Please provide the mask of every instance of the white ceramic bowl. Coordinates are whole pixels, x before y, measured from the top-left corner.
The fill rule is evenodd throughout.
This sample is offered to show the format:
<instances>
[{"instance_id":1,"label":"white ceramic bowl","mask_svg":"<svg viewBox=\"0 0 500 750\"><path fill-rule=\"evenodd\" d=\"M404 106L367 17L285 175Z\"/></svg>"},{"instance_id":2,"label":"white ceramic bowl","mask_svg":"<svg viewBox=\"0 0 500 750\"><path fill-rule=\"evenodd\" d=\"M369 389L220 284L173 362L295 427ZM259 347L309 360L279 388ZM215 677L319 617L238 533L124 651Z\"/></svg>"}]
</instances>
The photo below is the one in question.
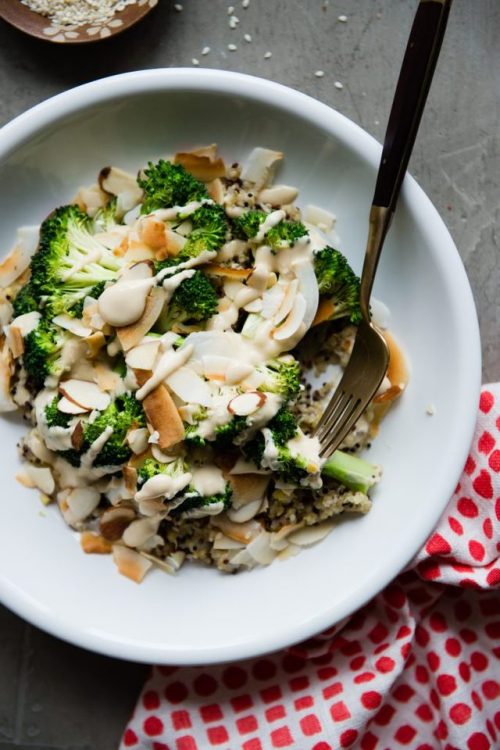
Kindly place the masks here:
<instances>
[{"instance_id":1,"label":"white ceramic bowl","mask_svg":"<svg viewBox=\"0 0 500 750\"><path fill-rule=\"evenodd\" d=\"M471 293L457 250L436 210L412 178L406 178L397 214L381 260L374 293L392 309L392 328L405 348L411 363L411 381L405 396L387 419L369 455L385 467L369 516L342 523L325 541L287 561L234 577L188 564L176 578L155 571L139 586L120 576L109 558L82 554L76 536L63 523L56 508L43 509L35 493L23 488L13 479L17 469L16 442L25 428L12 418L0 418L1 453L0 600L22 617L63 639L106 654L141 661L178 664L208 663L249 657L292 644L340 620L367 601L403 568L435 526L460 473L473 432L480 379L480 351L477 321ZM255 144L285 151L286 161L279 181L299 186L301 203L314 202L336 212L343 249L360 271L367 231L367 218L381 146L346 118L321 103L275 83L233 73L212 70L172 69L137 72L95 82L59 95L26 112L0 131L0 236L3 249L11 246L17 226L40 221L55 206L68 201L79 185L91 183L100 167L111 163L134 170L146 162L184 146L217 142L228 161L243 159ZM425 413L430 402L437 408L433 418Z\"/></svg>"}]
</instances>

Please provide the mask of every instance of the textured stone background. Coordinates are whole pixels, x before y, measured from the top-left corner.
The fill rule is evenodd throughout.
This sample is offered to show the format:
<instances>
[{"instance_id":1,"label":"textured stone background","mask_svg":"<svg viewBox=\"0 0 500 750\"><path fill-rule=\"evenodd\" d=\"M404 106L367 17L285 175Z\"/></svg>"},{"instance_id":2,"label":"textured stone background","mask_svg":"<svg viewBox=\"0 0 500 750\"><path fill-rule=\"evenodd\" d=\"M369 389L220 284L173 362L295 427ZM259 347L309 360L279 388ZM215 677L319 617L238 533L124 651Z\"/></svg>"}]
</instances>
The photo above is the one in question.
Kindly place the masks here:
<instances>
[{"instance_id":1,"label":"textured stone background","mask_svg":"<svg viewBox=\"0 0 500 750\"><path fill-rule=\"evenodd\" d=\"M172 0L160 0L159 5L141 25L120 37L84 48L59 47L25 37L2 23L0 29L0 125L45 98L83 82L115 73L151 67L190 66L193 56L209 67L231 69L277 80L329 103L381 140L416 0L251 0L249 10L241 9L241 0L233 0L241 23L236 31L228 29L227 0L185 0L183 13L175 12ZM468 272L478 309L483 343L485 381L500 379L500 261L499 196L500 170L500 50L497 37L500 26L499 0L455 0L443 50L410 168L444 218L456 242ZM115 746L148 668L93 655L53 639L0 608L0 749L33 748L40 750L112 750ZM338 23L338 14L348 14L348 24ZM209 44L212 52L202 58L201 48ZM252 34L252 43L243 42L243 33ZM228 52L227 44L237 43L238 51ZM323 79L313 76L317 69L326 71ZM335 89L333 81L342 81L344 89ZM273 53L271 59L263 59L267 49Z\"/></svg>"}]
</instances>

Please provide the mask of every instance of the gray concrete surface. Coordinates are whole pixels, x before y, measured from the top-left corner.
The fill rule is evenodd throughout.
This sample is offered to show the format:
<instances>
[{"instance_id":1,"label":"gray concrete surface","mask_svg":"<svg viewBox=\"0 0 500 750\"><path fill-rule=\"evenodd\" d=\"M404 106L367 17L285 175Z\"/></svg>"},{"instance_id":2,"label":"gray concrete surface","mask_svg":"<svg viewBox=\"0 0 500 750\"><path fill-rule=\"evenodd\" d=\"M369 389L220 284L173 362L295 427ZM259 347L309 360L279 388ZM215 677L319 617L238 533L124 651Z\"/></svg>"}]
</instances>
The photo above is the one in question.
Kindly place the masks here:
<instances>
[{"instance_id":1,"label":"gray concrete surface","mask_svg":"<svg viewBox=\"0 0 500 750\"><path fill-rule=\"evenodd\" d=\"M175 12L172 0L160 0L158 8L139 26L118 38L84 48L58 47L32 40L0 22L0 125L40 100L80 83L111 74L148 67L190 66L193 56L209 67L246 72L280 81L329 103L381 140L415 4L415 0L251 0L249 10L241 9L241 0L231 0L241 21L237 31L228 29L227 0L185 0L183 13ZM497 0L455 0L443 51L410 168L443 216L456 242L468 272L478 308L483 344L485 381L500 379L499 325L500 321L499 203L500 169L500 54L497 38L500 21L500 7ZM63 643L26 624L7 611L0 609L0 749L33 748L40 750L111 750L116 747L124 724L147 672L145 667L96 656ZM348 23L337 22L339 14L348 14ZM202 58L201 48L209 44L211 52ZM227 43L236 43L238 50L230 53ZM314 71L325 70L324 78L315 78ZM243 41L244 32L252 35L252 43ZM333 87L336 80L344 84L343 90ZM263 59L267 49L273 53L271 59Z\"/></svg>"}]
</instances>

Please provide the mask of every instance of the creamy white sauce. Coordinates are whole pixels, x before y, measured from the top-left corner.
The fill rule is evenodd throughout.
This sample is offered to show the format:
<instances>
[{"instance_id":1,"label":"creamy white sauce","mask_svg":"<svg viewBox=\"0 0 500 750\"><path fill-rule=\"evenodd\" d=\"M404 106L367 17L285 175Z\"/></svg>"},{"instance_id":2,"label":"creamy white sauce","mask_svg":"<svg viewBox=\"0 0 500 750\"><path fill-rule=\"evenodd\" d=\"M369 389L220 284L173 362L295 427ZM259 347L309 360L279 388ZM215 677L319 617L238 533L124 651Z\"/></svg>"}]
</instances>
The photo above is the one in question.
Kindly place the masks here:
<instances>
[{"instance_id":1,"label":"creamy white sauce","mask_svg":"<svg viewBox=\"0 0 500 750\"><path fill-rule=\"evenodd\" d=\"M268 231L274 227L282 221L286 216L285 211L281 210L272 211L261 224L257 233L254 239L254 242L259 243L263 241Z\"/></svg>"},{"instance_id":2,"label":"creamy white sauce","mask_svg":"<svg viewBox=\"0 0 500 750\"><path fill-rule=\"evenodd\" d=\"M144 312L146 301L150 291L155 285L155 277L143 279L121 280L104 290L98 301L99 312L106 322L115 327L122 327L130 325L140 319Z\"/></svg>"},{"instance_id":3,"label":"creamy white sauce","mask_svg":"<svg viewBox=\"0 0 500 750\"><path fill-rule=\"evenodd\" d=\"M225 502L221 501L216 503L211 503L203 507L190 509L182 514L184 518L189 518L196 519L205 517L210 516L218 515L224 511L224 503Z\"/></svg>"},{"instance_id":4,"label":"creamy white sauce","mask_svg":"<svg viewBox=\"0 0 500 750\"><path fill-rule=\"evenodd\" d=\"M140 400L144 399L147 395L165 380L170 375L185 364L191 356L193 349L193 345L185 345L176 351L169 350L162 355L156 365L152 375L136 393L136 398Z\"/></svg>"},{"instance_id":5,"label":"creamy white sauce","mask_svg":"<svg viewBox=\"0 0 500 750\"><path fill-rule=\"evenodd\" d=\"M143 500L162 497L166 499L171 499L191 482L192 475L188 472L175 477L164 474L159 474L148 479L139 491L135 494L135 500L139 502Z\"/></svg>"},{"instance_id":6,"label":"creamy white sauce","mask_svg":"<svg viewBox=\"0 0 500 750\"><path fill-rule=\"evenodd\" d=\"M80 465L80 470L83 470L92 468L94 462L104 446L113 433L113 428L109 425L91 445L87 451L87 452L82 455Z\"/></svg>"},{"instance_id":7,"label":"creamy white sauce","mask_svg":"<svg viewBox=\"0 0 500 750\"><path fill-rule=\"evenodd\" d=\"M79 262L76 262L73 267L62 274L62 280L65 281L69 280L72 276L79 272L89 264L94 262L98 262L102 256L102 250L98 245L90 252L82 255L82 257Z\"/></svg>"},{"instance_id":8,"label":"creamy white sauce","mask_svg":"<svg viewBox=\"0 0 500 750\"><path fill-rule=\"evenodd\" d=\"M210 496L224 493L226 487L226 483L221 470L217 467L210 464L205 466L193 469L191 485L201 495L206 496Z\"/></svg>"},{"instance_id":9,"label":"creamy white sauce","mask_svg":"<svg viewBox=\"0 0 500 750\"><path fill-rule=\"evenodd\" d=\"M172 276L166 278L163 282L163 287L167 294L166 302L168 303L171 299L175 291L178 287L183 281L192 277L196 272L195 270L184 270Z\"/></svg>"},{"instance_id":10,"label":"creamy white sauce","mask_svg":"<svg viewBox=\"0 0 500 750\"><path fill-rule=\"evenodd\" d=\"M172 221L180 217L185 218L193 213L203 205L210 205L215 202L211 199L204 199L201 201L192 201L185 205L181 206L176 206L164 209L158 209L147 215L149 216L153 216L162 221Z\"/></svg>"}]
</instances>

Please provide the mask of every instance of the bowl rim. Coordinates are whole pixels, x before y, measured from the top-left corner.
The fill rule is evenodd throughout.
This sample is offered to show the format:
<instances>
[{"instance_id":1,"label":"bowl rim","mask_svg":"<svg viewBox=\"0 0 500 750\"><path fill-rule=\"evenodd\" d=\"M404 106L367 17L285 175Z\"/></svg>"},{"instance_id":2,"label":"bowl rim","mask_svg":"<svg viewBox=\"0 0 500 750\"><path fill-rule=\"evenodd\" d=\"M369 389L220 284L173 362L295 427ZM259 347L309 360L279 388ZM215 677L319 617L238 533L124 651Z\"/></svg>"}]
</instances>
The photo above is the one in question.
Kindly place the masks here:
<instances>
[{"instance_id":1,"label":"bowl rim","mask_svg":"<svg viewBox=\"0 0 500 750\"><path fill-rule=\"evenodd\" d=\"M169 645L150 647L142 641L132 643L98 632L80 629L77 623L62 622L47 611L42 612L10 582L0 577L0 601L21 617L55 636L84 648L110 656L141 662L186 665L217 663L253 657L275 651L301 641L340 621L361 607L388 584L414 556L432 531L452 494L467 456L474 432L481 381L481 356L479 326L471 289L457 249L442 219L432 203L413 177L407 174L400 197L413 219L420 227L424 216L426 230L440 246L440 264L446 265L448 275L452 281L455 312L460 317L459 360L464 364L456 378L462 397L455 407L462 429L450 435L447 453L450 470L440 476L440 484L433 489L442 502L437 502L434 513L414 520L412 544L381 566L376 578L361 582L349 599L335 603L319 615L311 614L306 623L287 624L258 642L247 642L216 649L204 646L184 652ZM25 111L0 129L0 161L48 126L77 112L122 97L166 91L208 91L214 94L234 94L282 109L318 125L348 147L357 151L376 171L381 153L381 145L357 124L324 103L285 85L246 74L214 69L162 68L120 74L84 84L52 97Z\"/></svg>"}]
</instances>

